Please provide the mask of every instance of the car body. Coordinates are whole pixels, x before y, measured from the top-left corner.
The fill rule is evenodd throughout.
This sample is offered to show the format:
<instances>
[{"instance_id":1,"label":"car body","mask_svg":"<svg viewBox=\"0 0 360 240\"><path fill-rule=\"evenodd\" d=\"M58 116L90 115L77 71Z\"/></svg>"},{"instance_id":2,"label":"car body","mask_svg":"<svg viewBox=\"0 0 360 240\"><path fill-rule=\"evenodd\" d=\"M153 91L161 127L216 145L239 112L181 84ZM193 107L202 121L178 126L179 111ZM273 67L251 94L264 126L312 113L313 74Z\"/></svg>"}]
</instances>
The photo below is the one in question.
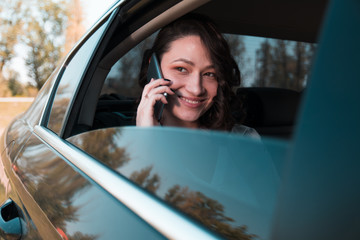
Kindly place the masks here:
<instances>
[{"instance_id":1,"label":"car body","mask_svg":"<svg viewBox=\"0 0 360 240\"><path fill-rule=\"evenodd\" d=\"M310 1L212 1L118 1L84 36L47 81L28 110L17 118L5 129L0 142L1 157L0 166L0 202L1 206L0 237L6 239L215 239L221 238L238 239L360 239L359 221L360 151L358 145L360 114L360 101L358 97L360 55L360 4L358 0ZM263 102L262 120L270 119L273 125L259 121L258 110L253 110L250 103L246 103L254 118L246 121L262 135L261 141L244 136L223 132L183 129L168 127L141 128L134 126L135 98L140 93L136 83L137 72L132 71L134 63L129 60L139 59L149 36L168 23L184 14L194 11L210 16L225 33L239 34L318 43L308 82L303 92L294 94L281 90L252 87L239 89L247 92L246 101L251 101L253 95ZM124 68L121 79L117 74L116 64ZM121 97L107 90L116 88ZM282 113L280 105L288 104Z\"/></svg>"}]
</instances>

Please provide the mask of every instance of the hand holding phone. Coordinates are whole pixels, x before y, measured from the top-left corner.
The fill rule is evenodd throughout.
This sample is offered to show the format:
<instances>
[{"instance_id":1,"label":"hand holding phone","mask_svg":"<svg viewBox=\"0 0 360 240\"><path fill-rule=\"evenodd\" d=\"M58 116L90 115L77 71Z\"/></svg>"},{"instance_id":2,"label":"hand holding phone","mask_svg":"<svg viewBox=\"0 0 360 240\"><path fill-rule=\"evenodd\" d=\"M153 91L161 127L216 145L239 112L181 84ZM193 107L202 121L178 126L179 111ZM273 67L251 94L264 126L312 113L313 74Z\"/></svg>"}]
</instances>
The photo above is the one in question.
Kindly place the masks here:
<instances>
[{"instance_id":1,"label":"hand holding phone","mask_svg":"<svg viewBox=\"0 0 360 240\"><path fill-rule=\"evenodd\" d=\"M160 65L157 58L155 53L153 53L150 59L147 75L147 81L150 82L152 78L153 79L163 79L162 73L161 70ZM155 104L154 109L154 115L158 122L159 121L161 120L164 105L161 101L157 101ZM163 93L164 96L167 97L167 92Z\"/></svg>"}]
</instances>

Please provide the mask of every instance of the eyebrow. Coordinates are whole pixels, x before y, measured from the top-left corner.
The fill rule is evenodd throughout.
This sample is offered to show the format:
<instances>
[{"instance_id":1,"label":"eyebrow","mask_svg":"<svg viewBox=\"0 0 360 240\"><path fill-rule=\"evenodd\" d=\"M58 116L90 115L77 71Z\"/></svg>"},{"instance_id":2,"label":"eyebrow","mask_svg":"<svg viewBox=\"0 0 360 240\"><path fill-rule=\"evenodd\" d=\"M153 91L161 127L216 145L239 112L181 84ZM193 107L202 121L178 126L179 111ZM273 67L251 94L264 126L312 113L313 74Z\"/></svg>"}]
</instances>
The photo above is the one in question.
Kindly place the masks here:
<instances>
[{"instance_id":1,"label":"eyebrow","mask_svg":"<svg viewBox=\"0 0 360 240\"><path fill-rule=\"evenodd\" d=\"M176 60L172 61L172 63L179 62L184 62L190 65L194 66L195 64L191 61L187 59L183 58L177 58L179 59L174 59Z\"/></svg>"},{"instance_id":2,"label":"eyebrow","mask_svg":"<svg viewBox=\"0 0 360 240\"><path fill-rule=\"evenodd\" d=\"M192 66L195 66L194 62L191 61L185 58L177 58L179 59L174 59L176 60L172 61L172 63L179 62L184 62ZM215 70L215 66L214 65L210 65L205 68L207 69L214 68Z\"/></svg>"}]
</instances>

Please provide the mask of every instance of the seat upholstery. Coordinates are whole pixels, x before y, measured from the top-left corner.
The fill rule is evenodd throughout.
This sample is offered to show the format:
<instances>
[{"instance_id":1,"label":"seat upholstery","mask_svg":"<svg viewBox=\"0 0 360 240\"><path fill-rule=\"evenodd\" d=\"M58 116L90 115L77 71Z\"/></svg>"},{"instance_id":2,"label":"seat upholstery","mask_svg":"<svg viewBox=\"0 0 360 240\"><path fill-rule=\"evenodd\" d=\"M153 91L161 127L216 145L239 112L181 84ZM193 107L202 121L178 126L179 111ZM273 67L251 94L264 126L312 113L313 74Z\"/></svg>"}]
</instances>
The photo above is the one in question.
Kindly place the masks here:
<instances>
[{"instance_id":1,"label":"seat upholstery","mask_svg":"<svg viewBox=\"0 0 360 240\"><path fill-rule=\"evenodd\" d=\"M296 117L301 97L301 93L290 89L257 87L250 87L248 88L241 88L237 89L236 95L238 99L242 104L242 114L235 114L235 118L243 124L256 129L260 135L282 138L291 138L296 121Z\"/></svg>"}]
</instances>

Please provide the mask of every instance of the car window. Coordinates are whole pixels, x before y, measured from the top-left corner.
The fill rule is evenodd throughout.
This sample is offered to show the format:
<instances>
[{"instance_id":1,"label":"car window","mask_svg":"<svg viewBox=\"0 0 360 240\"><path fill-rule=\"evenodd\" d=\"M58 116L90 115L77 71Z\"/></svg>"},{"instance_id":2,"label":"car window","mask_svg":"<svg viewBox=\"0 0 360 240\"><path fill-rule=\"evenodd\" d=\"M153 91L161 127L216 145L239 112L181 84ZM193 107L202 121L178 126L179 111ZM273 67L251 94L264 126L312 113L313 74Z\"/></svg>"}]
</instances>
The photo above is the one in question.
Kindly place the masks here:
<instances>
[{"instance_id":1,"label":"car window","mask_svg":"<svg viewBox=\"0 0 360 240\"><path fill-rule=\"evenodd\" d=\"M54 101L52 105L50 116L48 124L48 128L55 132L55 133L60 134L61 128L66 116L66 113L78 87L81 80L92 57L101 37L107 25L107 21L99 27L81 46L77 51L65 68L64 72L57 87L55 96Z\"/></svg>"},{"instance_id":2,"label":"car window","mask_svg":"<svg viewBox=\"0 0 360 240\"><path fill-rule=\"evenodd\" d=\"M281 179L283 174L284 158L288 145L284 142L270 141L258 141L253 139L216 132L196 131L185 129L156 127L152 128L122 127L98 130L85 133L73 137L68 140L78 147L129 179L150 193L155 195L171 206L210 229L231 239L249 239L253 236L258 236L260 240L269 238L275 204Z\"/></svg>"},{"instance_id":3,"label":"car window","mask_svg":"<svg viewBox=\"0 0 360 240\"><path fill-rule=\"evenodd\" d=\"M291 139L303 90L306 88L313 57L316 50L316 44L286 40L231 34L225 34L233 55L240 69L241 75L241 85L233 89L237 100L234 105L233 114L237 124L242 124L255 129L261 136ZM92 129L116 126L135 125L135 120L137 101L142 91L138 82L142 58L145 50L151 48L156 32L132 49L113 65L105 80L101 91Z\"/></svg>"},{"instance_id":4,"label":"car window","mask_svg":"<svg viewBox=\"0 0 360 240\"><path fill-rule=\"evenodd\" d=\"M242 80L241 87L272 87L292 89L298 91L302 91L306 86L308 79L313 57L316 50L316 44L303 42L241 35L229 34L224 34L228 42L233 55L239 66L241 73ZM131 50L113 65L107 77L103 86L102 94L118 94L129 97L138 97L141 92L137 83L137 79L139 74L141 64L142 56L145 50L151 47L156 34L155 33Z\"/></svg>"},{"instance_id":5,"label":"car window","mask_svg":"<svg viewBox=\"0 0 360 240\"><path fill-rule=\"evenodd\" d=\"M145 50L150 48L155 37L155 33L133 48L118 60L111 68L104 81L98 101L97 108L94 119L92 129L96 129L117 126L135 125L135 117L138 99L141 94L142 90L138 82L138 78L140 71L143 55Z\"/></svg>"},{"instance_id":6,"label":"car window","mask_svg":"<svg viewBox=\"0 0 360 240\"><path fill-rule=\"evenodd\" d=\"M106 78L101 92L101 96L108 94L108 95L115 94L125 97L130 98L138 98L140 95L142 90L138 83L138 78L140 71L142 61L145 50L150 49L157 33L155 33L143 41L133 48L116 62L112 67Z\"/></svg>"},{"instance_id":7,"label":"car window","mask_svg":"<svg viewBox=\"0 0 360 240\"><path fill-rule=\"evenodd\" d=\"M312 60L316 50L316 44L296 41L260 37L241 35L229 34L225 34L233 55L239 66L241 72L242 82L242 87L266 87L290 89L297 91L302 91L306 86L309 76L310 69L312 64Z\"/></svg>"}]
</instances>

